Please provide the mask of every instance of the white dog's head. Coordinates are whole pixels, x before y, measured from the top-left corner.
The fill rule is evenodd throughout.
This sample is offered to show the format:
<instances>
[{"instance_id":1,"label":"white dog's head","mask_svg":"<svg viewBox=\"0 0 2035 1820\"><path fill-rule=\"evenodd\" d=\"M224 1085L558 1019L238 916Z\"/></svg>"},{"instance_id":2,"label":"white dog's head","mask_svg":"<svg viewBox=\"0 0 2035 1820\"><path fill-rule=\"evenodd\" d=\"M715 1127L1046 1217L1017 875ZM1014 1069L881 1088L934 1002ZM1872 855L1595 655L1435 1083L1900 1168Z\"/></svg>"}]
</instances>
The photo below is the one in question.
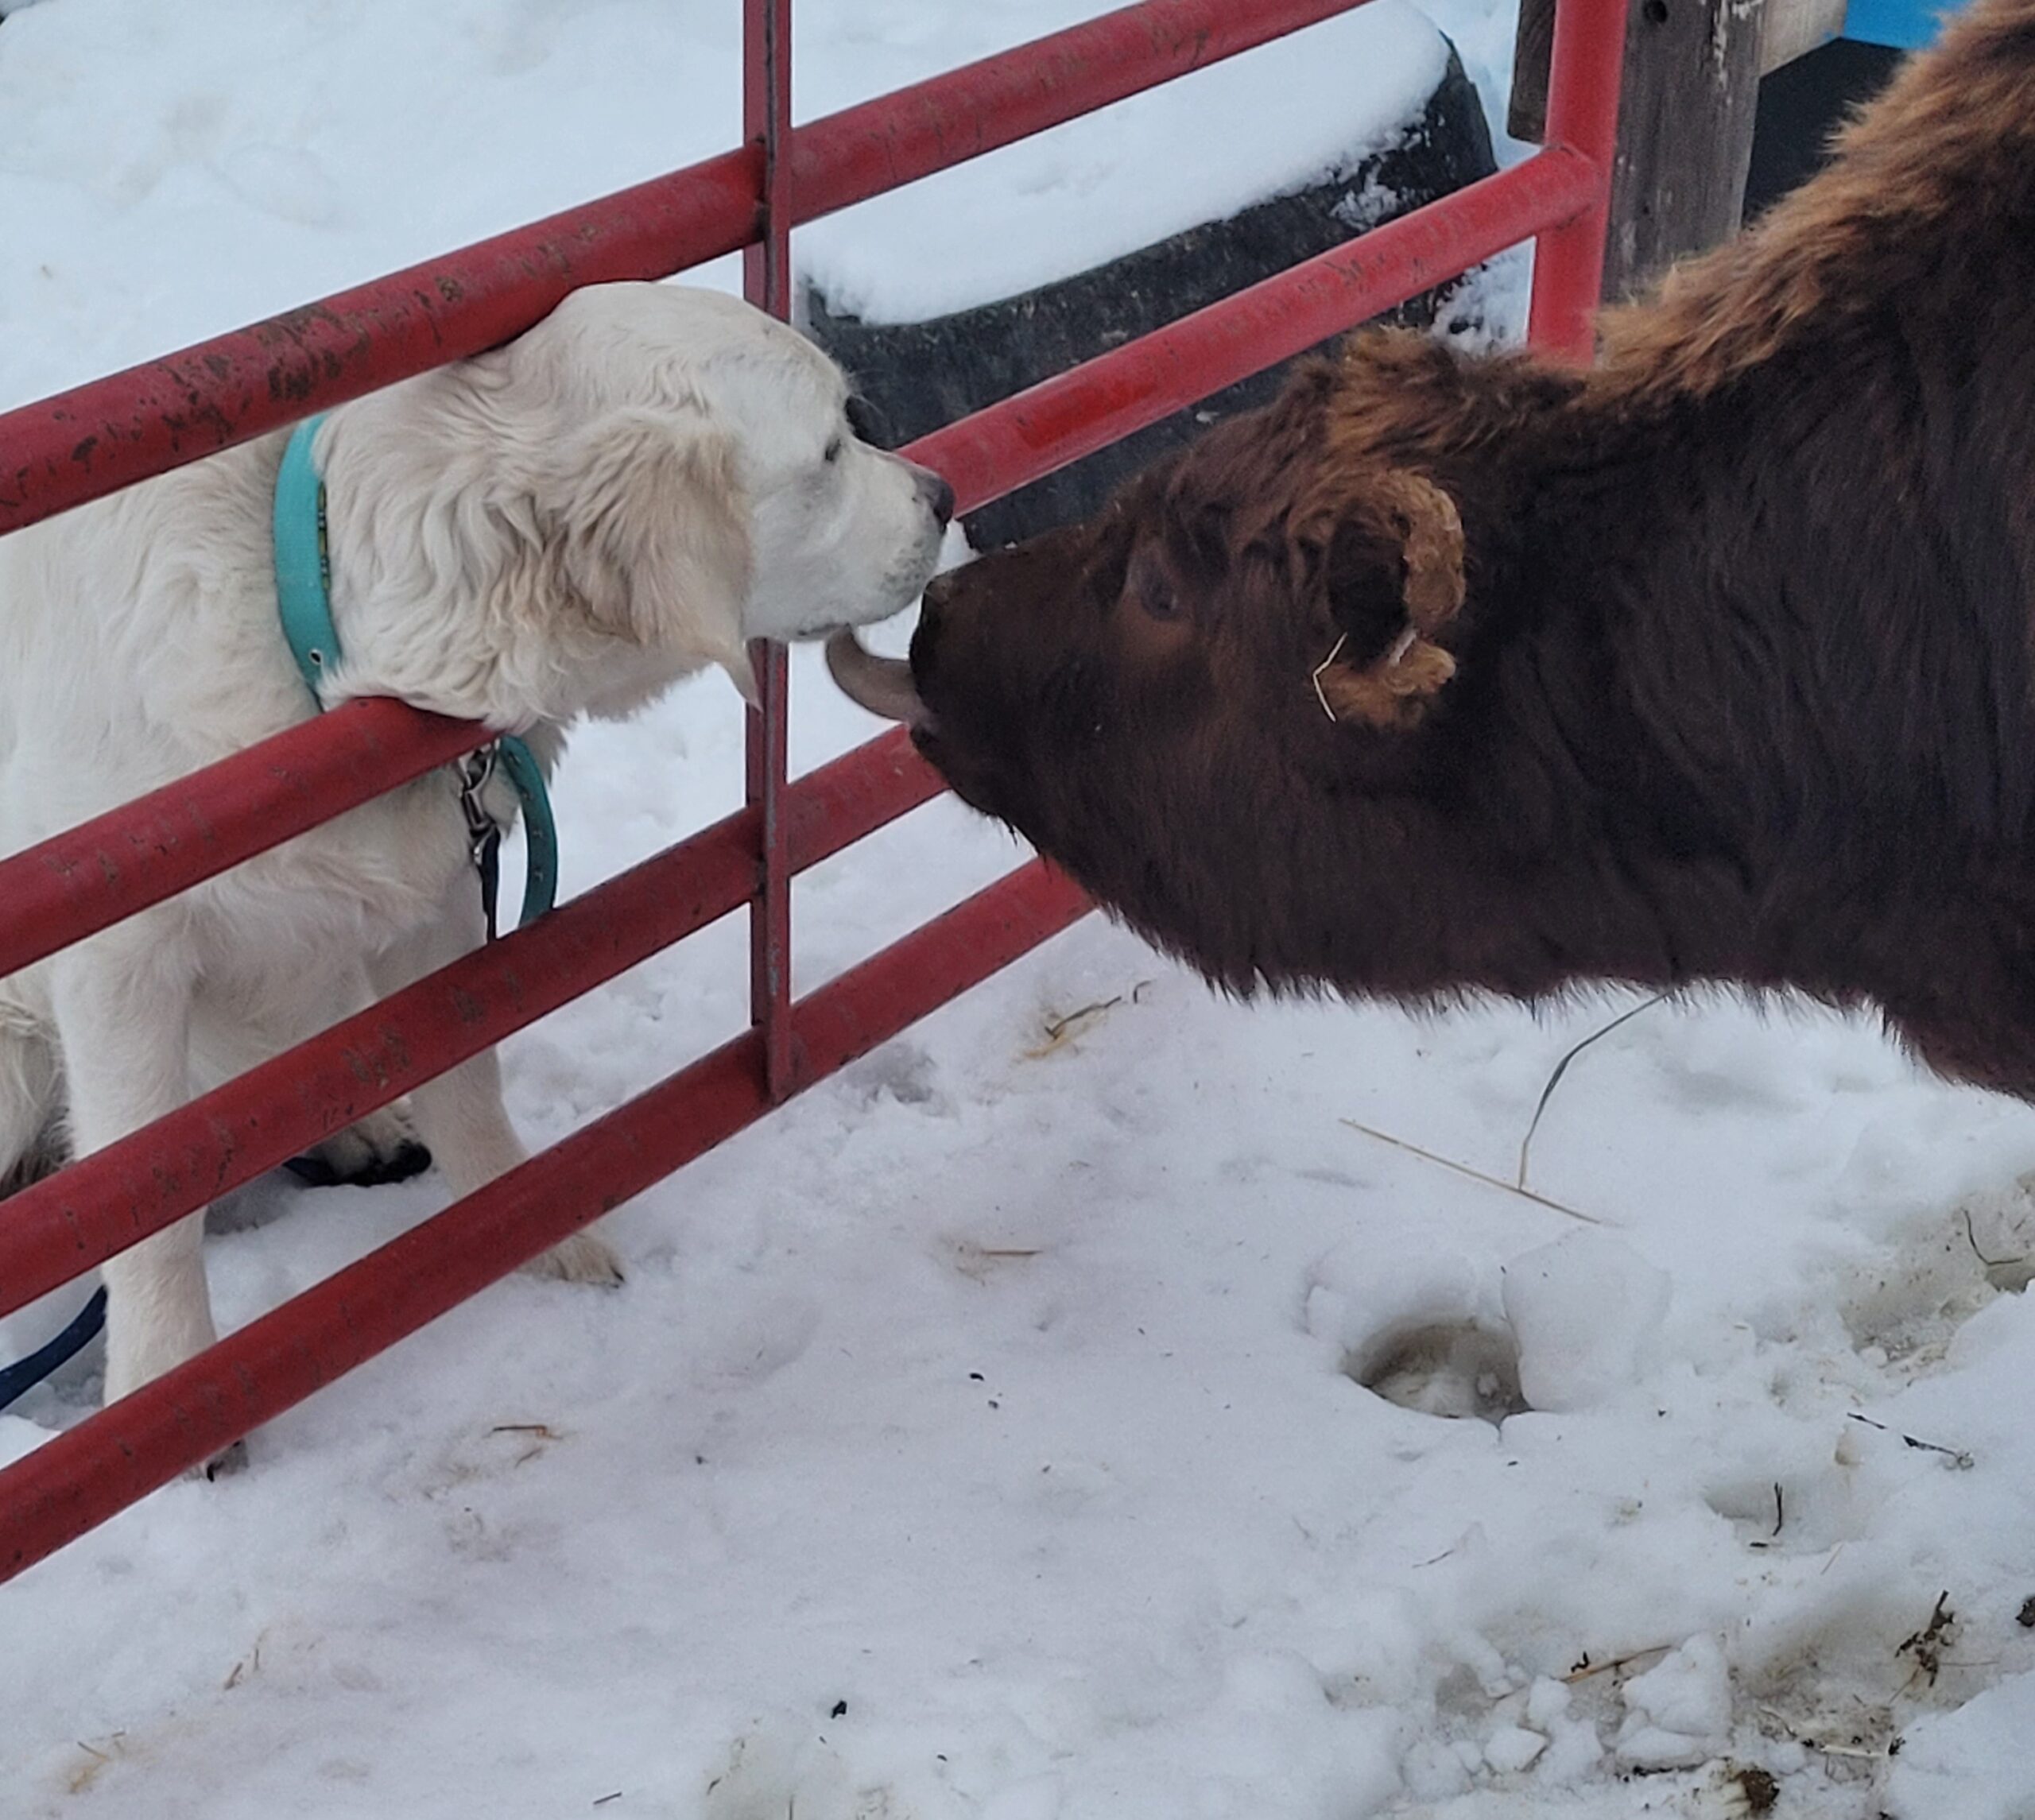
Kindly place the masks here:
<instances>
[{"instance_id":1,"label":"white dog's head","mask_svg":"<svg viewBox=\"0 0 2035 1820\"><path fill-rule=\"evenodd\" d=\"M516 341L335 413L317 448L333 498L336 607L350 607L383 653L367 686L495 723L629 712L687 671L715 661L750 693L747 640L807 638L890 616L915 601L934 569L954 497L944 479L860 440L848 421L849 387L837 366L798 333L722 293L657 284L612 284L582 288ZM461 627L419 597L464 598L479 623ZM467 645L459 656L413 648L410 664L395 647L449 639Z\"/></svg>"}]
</instances>

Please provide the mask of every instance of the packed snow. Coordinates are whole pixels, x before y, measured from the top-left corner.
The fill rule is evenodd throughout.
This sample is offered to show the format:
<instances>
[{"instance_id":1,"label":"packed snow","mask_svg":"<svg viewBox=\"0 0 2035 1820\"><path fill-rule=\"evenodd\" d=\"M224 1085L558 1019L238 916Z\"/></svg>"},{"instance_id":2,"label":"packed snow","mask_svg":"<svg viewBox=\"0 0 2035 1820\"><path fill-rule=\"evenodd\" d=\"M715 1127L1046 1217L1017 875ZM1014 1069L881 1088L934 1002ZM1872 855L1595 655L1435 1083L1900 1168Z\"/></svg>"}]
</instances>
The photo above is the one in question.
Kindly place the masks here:
<instances>
[{"instance_id":1,"label":"packed snow","mask_svg":"<svg viewBox=\"0 0 2035 1820\"><path fill-rule=\"evenodd\" d=\"M0 1814L27 1816L653 1815L684 1820L1622 1820L1638 1815L2029 1820L2035 1799L2035 1440L2029 1423L2035 1113L1921 1076L1865 1022L1724 998L1649 1007L1580 1051L1534 1121L1561 1059L1634 1001L1408 1016L1323 1005L1242 1009L1093 919L614 1216L630 1280L614 1294L511 1279L254 1436L245 1473L170 1487L0 1591ZM736 134L738 10L730 0L339 0L283 8L268 0L46 0L0 8L0 402L16 403L719 149ZM1049 275L1066 223L1121 251L1203 180L1191 121L1157 100L1126 106L1063 159L1037 149L800 238L875 297L943 306L988 272ZM740 1027L746 988L734 919L508 1044L511 1106L534 1141L595 1117ZM570 893L727 811L738 792L741 712L725 683L703 679L632 725L580 734L556 788ZM943 802L815 872L797 892L800 983L813 986L1021 858L1010 838ZM799 0L800 112L820 111L1067 22L1072 0ZM274 1179L219 1210L210 1263L223 1321L238 1325L436 1208L434 1186L311 1191ZM1264 137L1269 184L1336 150L1347 122L1307 143L1326 35L1236 66L1227 153ZM1371 49L1341 51L1350 118L1374 133L1437 64L1410 8L1381 0ZM876 730L800 655L793 743L801 769ZM1489 107L1501 114L1510 0L1436 0ZM96 1391L91 1358L0 1418L0 1461L84 1415Z\"/></svg>"},{"instance_id":2,"label":"packed snow","mask_svg":"<svg viewBox=\"0 0 2035 1820\"><path fill-rule=\"evenodd\" d=\"M1100 111L816 223L802 237L803 257L835 309L879 321L912 321L998 300L1086 270L1126 251L1351 169L1401 134L1444 76L1447 45L1409 0L1375 0L1355 12L1170 83L1126 106ZM878 23L855 59L816 56L799 106L821 114L929 74L924 39L904 31L885 40ZM1023 0L999 6L948 10L935 41L940 60L961 63L1094 14L1084 0ZM924 18L922 0L895 9Z\"/></svg>"}]
</instances>

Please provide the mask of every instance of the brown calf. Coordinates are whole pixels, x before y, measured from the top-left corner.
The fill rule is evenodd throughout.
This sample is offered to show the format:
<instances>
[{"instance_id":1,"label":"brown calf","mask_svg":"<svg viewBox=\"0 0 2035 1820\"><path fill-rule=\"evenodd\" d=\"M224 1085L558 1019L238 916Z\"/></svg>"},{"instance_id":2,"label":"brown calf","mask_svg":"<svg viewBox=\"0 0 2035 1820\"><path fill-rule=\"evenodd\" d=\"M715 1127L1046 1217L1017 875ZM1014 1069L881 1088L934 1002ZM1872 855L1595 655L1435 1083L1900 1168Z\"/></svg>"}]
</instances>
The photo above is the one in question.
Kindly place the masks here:
<instances>
[{"instance_id":1,"label":"brown calf","mask_svg":"<svg viewBox=\"0 0 2035 1820\"><path fill-rule=\"evenodd\" d=\"M1371 336L1130 486L1095 520L985 559L934 586L906 676L837 642L836 672L858 697L901 718L964 800L1015 826L1128 922L1232 991L1329 989L1408 1000L1479 989L1531 999L1588 980L1793 987L1836 1005L1873 1001L1924 1059L1945 1073L2035 1098L2035 0L1980 0L1847 134L1835 164L1736 243L1676 273L1658 300L1610 318L1603 366L1583 376L1519 357L1476 361L1411 336Z\"/></svg>"}]
</instances>

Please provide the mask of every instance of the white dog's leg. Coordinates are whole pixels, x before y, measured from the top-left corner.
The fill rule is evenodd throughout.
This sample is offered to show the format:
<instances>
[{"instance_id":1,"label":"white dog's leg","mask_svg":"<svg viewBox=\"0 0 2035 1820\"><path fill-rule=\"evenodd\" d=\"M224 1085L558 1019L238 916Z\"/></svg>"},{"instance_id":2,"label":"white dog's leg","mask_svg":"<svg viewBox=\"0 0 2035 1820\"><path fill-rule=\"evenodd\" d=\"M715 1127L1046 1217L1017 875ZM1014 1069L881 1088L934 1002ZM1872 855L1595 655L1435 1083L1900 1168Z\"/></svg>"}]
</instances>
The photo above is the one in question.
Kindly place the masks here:
<instances>
[{"instance_id":1,"label":"white dog's leg","mask_svg":"<svg viewBox=\"0 0 2035 1820\"><path fill-rule=\"evenodd\" d=\"M410 1103L416 1127L456 1198L467 1195L526 1160L529 1154L515 1131L503 1103L498 1057L492 1047L413 1091ZM485 938L476 888L471 878L462 878L437 921L375 962L371 970L378 990L386 995L479 947ZM614 1286L624 1280L620 1260L605 1240L591 1229L571 1234L525 1268L571 1281Z\"/></svg>"},{"instance_id":2,"label":"white dog's leg","mask_svg":"<svg viewBox=\"0 0 2035 1820\"><path fill-rule=\"evenodd\" d=\"M189 1030L192 987L180 945L145 916L61 954L52 964L52 999L68 1089L73 1149L79 1157L98 1150L183 1105L189 1097ZM109 1295L106 1396L113 1401L196 1354L216 1338L200 1251L204 1214L201 1209L104 1263L102 1273Z\"/></svg>"}]
</instances>

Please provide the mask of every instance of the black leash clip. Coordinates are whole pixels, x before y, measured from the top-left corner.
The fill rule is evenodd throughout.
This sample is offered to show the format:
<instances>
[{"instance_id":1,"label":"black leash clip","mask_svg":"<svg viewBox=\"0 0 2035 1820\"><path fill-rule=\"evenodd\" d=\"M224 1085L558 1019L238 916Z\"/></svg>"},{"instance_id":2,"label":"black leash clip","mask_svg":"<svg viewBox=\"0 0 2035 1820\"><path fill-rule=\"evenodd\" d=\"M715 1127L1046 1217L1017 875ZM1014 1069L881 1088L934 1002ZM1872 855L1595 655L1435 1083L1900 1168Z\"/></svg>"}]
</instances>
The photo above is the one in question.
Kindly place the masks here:
<instances>
[{"instance_id":1,"label":"black leash clip","mask_svg":"<svg viewBox=\"0 0 2035 1820\"><path fill-rule=\"evenodd\" d=\"M469 855L479 881L487 941L497 939L500 848L502 837L502 826L487 813L483 795L497 767L498 745L492 742L461 759L456 769L460 784L459 802L469 839Z\"/></svg>"}]
</instances>

